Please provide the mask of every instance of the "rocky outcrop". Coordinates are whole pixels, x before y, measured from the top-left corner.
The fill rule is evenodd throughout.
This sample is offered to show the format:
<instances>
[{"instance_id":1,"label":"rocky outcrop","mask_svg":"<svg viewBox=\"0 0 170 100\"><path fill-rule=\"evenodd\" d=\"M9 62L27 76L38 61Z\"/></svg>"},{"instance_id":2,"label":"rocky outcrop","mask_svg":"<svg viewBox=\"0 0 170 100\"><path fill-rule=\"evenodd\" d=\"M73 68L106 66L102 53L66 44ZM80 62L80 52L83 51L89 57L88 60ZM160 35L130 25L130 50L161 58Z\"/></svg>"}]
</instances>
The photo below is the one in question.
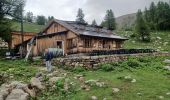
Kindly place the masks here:
<instances>
[{"instance_id":1,"label":"rocky outcrop","mask_svg":"<svg viewBox=\"0 0 170 100\"><path fill-rule=\"evenodd\" d=\"M29 96L30 95L26 93L21 89L13 89L9 95L7 96L6 100L28 100Z\"/></svg>"},{"instance_id":2,"label":"rocky outcrop","mask_svg":"<svg viewBox=\"0 0 170 100\"><path fill-rule=\"evenodd\" d=\"M30 82L32 86L40 90L46 89L45 88L42 84L42 82L38 79L40 78L33 77Z\"/></svg>"}]
</instances>

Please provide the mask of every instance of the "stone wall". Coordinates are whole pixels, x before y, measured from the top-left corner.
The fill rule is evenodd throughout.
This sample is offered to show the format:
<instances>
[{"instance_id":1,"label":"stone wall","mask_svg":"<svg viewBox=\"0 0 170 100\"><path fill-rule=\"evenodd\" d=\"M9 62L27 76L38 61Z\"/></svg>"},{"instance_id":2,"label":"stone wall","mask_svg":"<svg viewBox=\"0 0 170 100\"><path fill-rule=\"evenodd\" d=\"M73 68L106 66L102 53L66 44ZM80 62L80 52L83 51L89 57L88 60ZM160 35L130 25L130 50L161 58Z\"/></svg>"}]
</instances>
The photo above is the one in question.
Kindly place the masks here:
<instances>
[{"instance_id":1,"label":"stone wall","mask_svg":"<svg viewBox=\"0 0 170 100\"><path fill-rule=\"evenodd\" d=\"M96 67L100 64L106 63L117 62L127 60L128 57L131 56L135 57L150 56L170 56L170 53L160 53L156 52L158 53L147 53L143 54L145 53L139 54L130 54L116 55L112 55L96 56L88 56L72 57L58 58L54 60L54 63L62 64L68 66L77 67L79 66L84 67L88 69L93 69L98 68Z\"/></svg>"}]
</instances>

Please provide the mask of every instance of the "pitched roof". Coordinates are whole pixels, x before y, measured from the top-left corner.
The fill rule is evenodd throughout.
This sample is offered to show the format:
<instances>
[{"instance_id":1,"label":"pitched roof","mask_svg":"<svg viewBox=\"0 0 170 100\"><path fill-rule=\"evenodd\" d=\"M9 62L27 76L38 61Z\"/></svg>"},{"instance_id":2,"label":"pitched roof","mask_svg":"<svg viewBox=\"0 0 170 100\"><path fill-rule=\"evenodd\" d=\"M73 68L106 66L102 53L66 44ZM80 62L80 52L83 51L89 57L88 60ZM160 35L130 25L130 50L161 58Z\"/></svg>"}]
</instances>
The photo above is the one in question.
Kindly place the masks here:
<instances>
[{"instance_id":1,"label":"pitched roof","mask_svg":"<svg viewBox=\"0 0 170 100\"><path fill-rule=\"evenodd\" d=\"M43 31L43 32L50 27L50 25L54 22L56 22L63 26L69 30L77 34L78 35L92 36L97 37L109 38L122 40L126 40L128 39L117 35L110 30L108 30L104 28L98 26L94 26L96 27L86 24L79 23L75 21L68 21L56 20L58 19L54 20L51 22L49 24Z\"/></svg>"}]
</instances>

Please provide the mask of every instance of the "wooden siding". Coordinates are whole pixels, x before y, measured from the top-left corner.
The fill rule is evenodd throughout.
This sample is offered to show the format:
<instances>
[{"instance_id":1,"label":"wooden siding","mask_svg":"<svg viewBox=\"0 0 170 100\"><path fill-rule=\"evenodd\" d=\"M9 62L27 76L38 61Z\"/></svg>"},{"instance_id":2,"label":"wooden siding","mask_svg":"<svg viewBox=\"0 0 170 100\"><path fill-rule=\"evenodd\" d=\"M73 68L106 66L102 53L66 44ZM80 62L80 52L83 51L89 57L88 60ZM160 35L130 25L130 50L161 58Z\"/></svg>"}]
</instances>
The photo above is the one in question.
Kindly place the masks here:
<instances>
[{"instance_id":1,"label":"wooden siding","mask_svg":"<svg viewBox=\"0 0 170 100\"><path fill-rule=\"evenodd\" d=\"M21 37L21 33L19 32L13 32L11 33L12 35L12 43L11 48L14 48L16 45L21 44L22 40ZM29 32L24 32L24 41L26 41L30 39L34 36L35 36L35 33Z\"/></svg>"},{"instance_id":2,"label":"wooden siding","mask_svg":"<svg viewBox=\"0 0 170 100\"><path fill-rule=\"evenodd\" d=\"M50 48L57 48L57 41L63 41L64 43L64 47L63 47L65 55L66 54L70 52L70 51L76 53L77 51L77 42L78 44L77 40L78 42L77 36L74 32L70 31L69 31L65 34L59 34L52 37L47 37L49 36L42 38L40 38L36 40L36 45L33 50L33 55L41 55L44 51L45 49ZM57 23L52 23L49 28L46 29L45 33L48 34L60 32L67 31L67 29L61 25L60 25ZM68 48L69 46L68 40L69 42L69 40L73 41L73 42L76 46L73 48Z\"/></svg>"},{"instance_id":3,"label":"wooden siding","mask_svg":"<svg viewBox=\"0 0 170 100\"><path fill-rule=\"evenodd\" d=\"M52 23L49 28L46 29L45 33L47 34L59 32L66 31L68 30L66 28L62 26L57 23Z\"/></svg>"},{"instance_id":4,"label":"wooden siding","mask_svg":"<svg viewBox=\"0 0 170 100\"><path fill-rule=\"evenodd\" d=\"M86 53L90 52L94 50L114 50L122 48L122 43L124 42L112 39L97 38L91 37L79 37L78 44L78 52ZM90 40L91 45L88 47L86 47L85 41L87 40L85 39Z\"/></svg>"}]
</instances>

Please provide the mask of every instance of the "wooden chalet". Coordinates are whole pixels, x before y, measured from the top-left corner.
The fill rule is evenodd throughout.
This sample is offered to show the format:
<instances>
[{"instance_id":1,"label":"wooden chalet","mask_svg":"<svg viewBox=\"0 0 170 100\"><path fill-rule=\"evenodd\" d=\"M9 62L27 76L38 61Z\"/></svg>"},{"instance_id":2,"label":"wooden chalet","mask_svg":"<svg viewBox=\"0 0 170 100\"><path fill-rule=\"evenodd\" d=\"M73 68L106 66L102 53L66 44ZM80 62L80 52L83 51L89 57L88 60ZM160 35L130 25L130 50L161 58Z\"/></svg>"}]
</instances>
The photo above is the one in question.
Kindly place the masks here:
<instances>
[{"instance_id":1,"label":"wooden chalet","mask_svg":"<svg viewBox=\"0 0 170 100\"><path fill-rule=\"evenodd\" d=\"M90 25L78 23L74 21L67 21L57 20L53 20L48 24L46 28L45 28L36 36L34 40L34 44L32 47L32 53L34 56L41 55L47 47L48 48L59 48L63 50L63 54L65 55L69 54L84 53L88 53L93 51L94 50L114 50L121 49L122 47L123 42L128 39L117 35L110 30L97 26L94 27ZM30 46L30 45L26 45L27 49L26 49L27 51ZM29 44L28 41L27 44Z\"/></svg>"}]
</instances>

